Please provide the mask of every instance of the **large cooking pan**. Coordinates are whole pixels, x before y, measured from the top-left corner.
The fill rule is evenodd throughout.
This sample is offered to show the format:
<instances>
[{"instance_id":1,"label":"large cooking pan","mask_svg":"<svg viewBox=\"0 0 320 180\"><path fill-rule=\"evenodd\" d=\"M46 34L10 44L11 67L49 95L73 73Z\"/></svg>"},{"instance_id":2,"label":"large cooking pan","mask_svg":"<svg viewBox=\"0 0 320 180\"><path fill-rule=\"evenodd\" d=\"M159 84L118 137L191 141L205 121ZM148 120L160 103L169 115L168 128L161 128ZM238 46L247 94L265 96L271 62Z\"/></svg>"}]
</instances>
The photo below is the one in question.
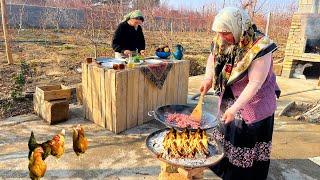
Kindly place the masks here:
<instances>
[{"instance_id":1,"label":"large cooking pan","mask_svg":"<svg viewBox=\"0 0 320 180\"><path fill-rule=\"evenodd\" d=\"M186 105L167 105L159 107L154 111L149 112L150 117L151 116L153 115L155 119L159 121L168 127L173 128L180 130L185 129L185 128L182 128L173 123L170 123L166 122L167 116L168 114L177 113L185 114L190 115L195 107L194 106ZM203 111L202 114L202 119L200 125L200 129L204 129L204 130L213 128L217 126L219 122L218 121L216 117L212 114L208 113L210 112ZM193 128L191 128L193 127L189 127L186 129L191 130L197 130Z\"/></svg>"},{"instance_id":2,"label":"large cooking pan","mask_svg":"<svg viewBox=\"0 0 320 180\"><path fill-rule=\"evenodd\" d=\"M161 155L164 151L163 144L163 140L166 135L169 131L168 127L167 129L162 129L154 132L149 135L146 139L146 145L149 150L155 155L156 155L158 159L167 163L178 166L182 166L186 168L193 168L206 167L214 165L220 161L224 156L224 151L221 144L208 134L208 147L209 153L208 157L204 158L173 158Z\"/></svg>"}]
</instances>

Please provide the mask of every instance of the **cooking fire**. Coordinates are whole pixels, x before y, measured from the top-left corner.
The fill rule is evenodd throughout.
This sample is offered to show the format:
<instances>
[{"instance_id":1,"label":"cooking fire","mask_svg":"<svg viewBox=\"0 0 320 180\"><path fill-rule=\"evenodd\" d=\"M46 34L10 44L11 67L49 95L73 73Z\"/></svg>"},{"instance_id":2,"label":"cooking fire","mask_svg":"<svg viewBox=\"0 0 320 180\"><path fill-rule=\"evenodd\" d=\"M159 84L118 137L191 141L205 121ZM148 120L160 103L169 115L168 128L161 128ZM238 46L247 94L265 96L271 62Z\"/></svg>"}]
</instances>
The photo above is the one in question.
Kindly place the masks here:
<instances>
[{"instance_id":1,"label":"cooking fire","mask_svg":"<svg viewBox=\"0 0 320 180\"><path fill-rule=\"evenodd\" d=\"M184 131L180 132L174 129L170 129L170 130L166 135L163 140L163 145L164 151L162 155L168 155L169 157L176 158L196 158L207 157L209 156L208 143L208 137L205 130L201 130L199 129L195 132L189 131L185 129Z\"/></svg>"}]
</instances>

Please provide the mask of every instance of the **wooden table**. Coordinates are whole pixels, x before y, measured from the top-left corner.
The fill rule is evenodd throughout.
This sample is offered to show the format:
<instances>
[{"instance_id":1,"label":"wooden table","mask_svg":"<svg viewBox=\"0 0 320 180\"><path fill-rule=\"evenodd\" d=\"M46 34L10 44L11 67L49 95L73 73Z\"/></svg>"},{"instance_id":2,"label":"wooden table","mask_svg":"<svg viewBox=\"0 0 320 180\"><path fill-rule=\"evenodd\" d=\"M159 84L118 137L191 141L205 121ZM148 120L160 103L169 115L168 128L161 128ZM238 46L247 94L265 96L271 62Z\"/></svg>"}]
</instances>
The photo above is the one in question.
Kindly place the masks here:
<instances>
[{"instance_id":1,"label":"wooden table","mask_svg":"<svg viewBox=\"0 0 320 180\"><path fill-rule=\"evenodd\" d=\"M157 88L153 83L149 81L141 71L139 67L133 69L117 70L104 68L93 63L82 63L82 78L83 100L84 114L85 118L113 132L118 133L146 122L154 118L148 116L148 112L154 110L159 106L170 104L187 104L189 69L189 61L180 60L178 61L173 61L173 65L162 88L162 89Z\"/></svg>"}]
</instances>

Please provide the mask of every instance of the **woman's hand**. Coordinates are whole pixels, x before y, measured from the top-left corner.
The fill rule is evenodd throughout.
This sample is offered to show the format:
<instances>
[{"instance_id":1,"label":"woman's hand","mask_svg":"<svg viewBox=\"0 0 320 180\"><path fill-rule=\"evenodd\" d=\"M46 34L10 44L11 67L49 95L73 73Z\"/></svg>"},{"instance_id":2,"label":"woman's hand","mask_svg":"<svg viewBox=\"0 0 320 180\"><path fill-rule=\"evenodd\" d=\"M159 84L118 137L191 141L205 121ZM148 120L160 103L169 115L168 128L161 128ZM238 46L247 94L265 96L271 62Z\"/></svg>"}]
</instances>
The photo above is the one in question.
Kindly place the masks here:
<instances>
[{"instance_id":1,"label":"woman's hand","mask_svg":"<svg viewBox=\"0 0 320 180\"><path fill-rule=\"evenodd\" d=\"M140 53L143 57L144 56L146 55L146 51L145 50L141 50Z\"/></svg>"},{"instance_id":2,"label":"woman's hand","mask_svg":"<svg viewBox=\"0 0 320 180\"><path fill-rule=\"evenodd\" d=\"M201 85L200 88L200 92L204 94L206 94L210 88L211 88L213 83L211 79L206 79L204 80L203 80Z\"/></svg>"},{"instance_id":3,"label":"woman's hand","mask_svg":"<svg viewBox=\"0 0 320 180\"><path fill-rule=\"evenodd\" d=\"M132 52L130 50L126 50L122 53L127 56L132 55Z\"/></svg>"},{"instance_id":4,"label":"woman's hand","mask_svg":"<svg viewBox=\"0 0 320 180\"><path fill-rule=\"evenodd\" d=\"M229 124L231 122L235 119L235 113L233 112L229 109L227 109L224 114L223 113L222 120L223 120L225 124Z\"/></svg>"}]
</instances>

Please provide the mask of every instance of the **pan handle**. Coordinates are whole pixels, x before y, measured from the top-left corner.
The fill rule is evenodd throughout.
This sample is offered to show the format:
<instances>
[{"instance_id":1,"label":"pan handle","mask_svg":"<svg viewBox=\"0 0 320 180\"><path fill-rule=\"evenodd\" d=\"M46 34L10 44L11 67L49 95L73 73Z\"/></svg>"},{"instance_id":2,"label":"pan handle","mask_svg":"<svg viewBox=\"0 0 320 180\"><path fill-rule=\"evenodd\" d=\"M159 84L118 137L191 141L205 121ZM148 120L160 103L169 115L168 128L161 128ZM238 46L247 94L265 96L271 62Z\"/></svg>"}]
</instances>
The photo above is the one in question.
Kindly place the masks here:
<instances>
[{"instance_id":1,"label":"pan handle","mask_svg":"<svg viewBox=\"0 0 320 180\"><path fill-rule=\"evenodd\" d=\"M150 111L146 114L148 114L148 116L153 117L155 115L155 111Z\"/></svg>"}]
</instances>

